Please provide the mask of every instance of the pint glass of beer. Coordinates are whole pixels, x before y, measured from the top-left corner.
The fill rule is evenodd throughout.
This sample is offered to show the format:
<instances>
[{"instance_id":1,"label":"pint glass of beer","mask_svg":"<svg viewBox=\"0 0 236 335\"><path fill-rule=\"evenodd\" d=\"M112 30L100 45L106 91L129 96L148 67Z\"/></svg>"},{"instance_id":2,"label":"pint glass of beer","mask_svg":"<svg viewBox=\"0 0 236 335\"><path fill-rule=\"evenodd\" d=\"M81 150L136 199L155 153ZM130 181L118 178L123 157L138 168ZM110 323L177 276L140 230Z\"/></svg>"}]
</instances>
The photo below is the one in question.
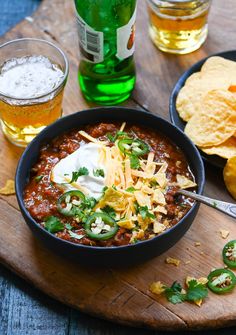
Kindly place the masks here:
<instances>
[{"instance_id":1,"label":"pint glass of beer","mask_svg":"<svg viewBox=\"0 0 236 335\"><path fill-rule=\"evenodd\" d=\"M60 117L62 113L62 101L64 88L68 74L68 62L66 56L60 49L50 42L43 40L31 38L24 38L8 42L0 46L0 120L3 132L8 139L13 143L19 146L25 147L42 129Z\"/></svg>"}]
</instances>

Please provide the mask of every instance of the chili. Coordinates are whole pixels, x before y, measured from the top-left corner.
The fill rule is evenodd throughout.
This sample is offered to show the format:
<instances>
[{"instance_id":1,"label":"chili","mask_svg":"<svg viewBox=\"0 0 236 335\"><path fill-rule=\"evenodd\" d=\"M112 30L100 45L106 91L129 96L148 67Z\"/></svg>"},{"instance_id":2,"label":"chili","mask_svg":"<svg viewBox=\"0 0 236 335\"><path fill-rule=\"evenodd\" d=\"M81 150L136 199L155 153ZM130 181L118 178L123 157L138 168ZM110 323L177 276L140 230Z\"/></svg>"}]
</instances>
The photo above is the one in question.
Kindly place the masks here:
<instances>
[{"instance_id":1,"label":"chili","mask_svg":"<svg viewBox=\"0 0 236 335\"><path fill-rule=\"evenodd\" d=\"M78 207L81 203L81 202L85 201L85 196L81 191L77 190L74 190L66 192L60 196L57 202L57 210L62 214L66 216L73 216L77 213L78 209ZM75 201L79 202L77 203L79 204L75 204ZM64 203L65 207L62 206Z\"/></svg>"},{"instance_id":2,"label":"chili","mask_svg":"<svg viewBox=\"0 0 236 335\"><path fill-rule=\"evenodd\" d=\"M222 253L224 263L229 267L235 269L236 267L236 240L231 240L233 241L229 241L224 247Z\"/></svg>"},{"instance_id":3,"label":"chili","mask_svg":"<svg viewBox=\"0 0 236 335\"><path fill-rule=\"evenodd\" d=\"M142 156L148 153L149 152L149 148L147 144L143 141L138 139L132 139L127 138L119 140L118 145L119 148L121 152L127 155Z\"/></svg>"},{"instance_id":4,"label":"chili","mask_svg":"<svg viewBox=\"0 0 236 335\"><path fill-rule=\"evenodd\" d=\"M236 284L236 277L232 271L227 269L217 269L213 271L208 275L208 286L211 291L217 294L222 294L227 293L233 290Z\"/></svg>"},{"instance_id":5,"label":"chili","mask_svg":"<svg viewBox=\"0 0 236 335\"><path fill-rule=\"evenodd\" d=\"M114 236L117 232L119 227L118 226L115 220L105 213L94 213L86 222L84 226L87 236L93 239L98 240L105 240L109 239Z\"/></svg>"}]
</instances>

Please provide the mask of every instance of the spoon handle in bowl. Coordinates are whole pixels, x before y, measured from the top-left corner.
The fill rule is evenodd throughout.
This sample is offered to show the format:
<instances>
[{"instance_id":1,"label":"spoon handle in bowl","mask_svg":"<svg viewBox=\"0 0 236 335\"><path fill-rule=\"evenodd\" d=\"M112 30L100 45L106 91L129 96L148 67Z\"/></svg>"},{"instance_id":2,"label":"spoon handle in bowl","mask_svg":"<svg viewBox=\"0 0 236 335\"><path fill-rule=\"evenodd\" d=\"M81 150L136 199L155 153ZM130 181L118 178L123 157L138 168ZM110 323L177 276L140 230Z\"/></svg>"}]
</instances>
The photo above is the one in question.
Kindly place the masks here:
<instances>
[{"instance_id":1,"label":"spoon handle in bowl","mask_svg":"<svg viewBox=\"0 0 236 335\"><path fill-rule=\"evenodd\" d=\"M179 193L186 196L205 204L218 210L234 218L236 218L236 204L225 202L214 199L204 196L188 191L184 190L179 190L178 193Z\"/></svg>"}]
</instances>

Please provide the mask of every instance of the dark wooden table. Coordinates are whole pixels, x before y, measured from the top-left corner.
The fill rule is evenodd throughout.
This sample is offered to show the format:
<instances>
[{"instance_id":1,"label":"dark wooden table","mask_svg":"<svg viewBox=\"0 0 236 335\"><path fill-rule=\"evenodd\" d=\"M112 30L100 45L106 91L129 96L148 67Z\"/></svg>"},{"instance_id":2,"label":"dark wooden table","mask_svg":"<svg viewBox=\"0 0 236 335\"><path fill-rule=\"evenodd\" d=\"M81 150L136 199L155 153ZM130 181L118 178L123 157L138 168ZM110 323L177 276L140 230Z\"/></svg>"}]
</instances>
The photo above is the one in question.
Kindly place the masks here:
<instances>
[{"instance_id":1,"label":"dark wooden table","mask_svg":"<svg viewBox=\"0 0 236 335\"><path fill-rule=\"evenodd\" d=\"M145 335L163 335L168 333L160 331L151 331L126 327L91 317L68 307L50 298L32 287L8 270L0 265L0 335ZM206 331L201 331L201 335L235 335L236 329L234 328ZM185 332L186 335L198 335L198 332ZM172 335L183 334L183 332L179 332Z\"/></svg>"},{"instance_id":2,"label":"dark wooden table","mask_svg":"<svg viewBox=\"0 0 236 335\"><path fill-rule=\"evenodd\" d=\"M58 335L71 334L119 335L133 334L138 335L144 334L151 335L162 335L164 332L151 331L139 329L133 329L93 318L68 307L48 297L39 291L33 288L24 281L0 265L0 335L43 335L54 334ZM145 101L145 96L140 96L143 92L148 98L147 91L144 87L144 82L138 82L138 88L139 96L134 95L134 100L138 105L140 100ZM204 335L209 335L214 334L219 335L226 334L228 335L236 333L236 328L224 330L200 331ZM202 53L202 56L211 49L211 45L216 44L216 49L222 45L218 40L214 40L214 33L207 46ZM146 99L148 108L152 110L156 109L155 99ZM163 98L164 104L161 100L158 105L161 110L166 110L168 101ZM228 14L232 21L230 8L225 9L222 7L224 21ZM146 83L147 88L156 83L154 75L150 81ZM152 69L143 67L138 61L139 71ZM178 68L178 61L173 62L173 71ZM226 32L222 32L221 39L227 40L227 36ZM232 33L231 38L226 44L226 48L232 44ZM172 83L166 82L167 90L169 90ZM211 178L211 168L208 171L208 178ZM163 76L167 69L163 68ZM181 58L179 58L179 63L181 66ZM230 30L228 25L226 31ZM191 331L186 334L193 334ZM152 60L150 59L150 67ZM143 107L146 107L144 102ZM152 94L150 89L150 95Z\"/></svg>"}]
</instances>

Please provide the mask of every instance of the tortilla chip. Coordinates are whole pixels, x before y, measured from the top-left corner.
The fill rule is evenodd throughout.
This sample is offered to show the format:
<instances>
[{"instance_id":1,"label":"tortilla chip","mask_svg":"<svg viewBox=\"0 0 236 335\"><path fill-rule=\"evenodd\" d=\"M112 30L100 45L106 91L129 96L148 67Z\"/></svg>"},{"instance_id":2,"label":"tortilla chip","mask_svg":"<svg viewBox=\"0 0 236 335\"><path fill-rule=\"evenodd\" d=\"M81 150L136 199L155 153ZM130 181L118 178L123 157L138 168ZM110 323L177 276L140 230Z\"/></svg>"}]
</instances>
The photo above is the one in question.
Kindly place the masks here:
<instances>
[{"instance_id":1,"label":"tortilla chip","mask_svg":"<svg viewBox=\"0 0 236 335\"><path fill-rule=\"evenodd\" d=\"M228 159L234 156L236 156L236 137L233 136L229 138L229 139L217 146L208 147L204 148L200 148L202 151L209 155L217 155L223 158Z\"/></svg>"},{"instance_id":2,"label":"tortilla chip","mask_svg":"<svg viewBox=\"0 0 236 335\"><path fill-rule=\"evenodd\" d=\"M230 231L224 229L220 229L220 233L222 238L225 239L229 236L230 232Z\"/></svg>"},{"instance_id":3,"label":"tortilla chip","mask_svg":"<svg viewBox=\"0 0 236 335\"><path fill-rule=\"evenodd\" d=\"M153 230L155 234L159 234L166 230L166 226L163 224L157 221L154 221L153 226Z\"/></svg>"},{"instance_id":4,"label":"tortilla chip","mask_svg":"<svg viewBox=\"0 0 236 335\"><path fill-rule=\"evenodd\" d=\"M208 283L208 279L204 277L202 277L198 279L197 279L193 277L187 276L186 279L186 286L189 287L189 282L192 280L196 280L198 284L206 285ZM200 299L193 301L197 306L201 307L203 300L204 299Z\"/></svg>"},{"instance_id":5,"label":"tortilla chip","mask_svg":"<svg viewBox=\"0 0 236 335\"><path fill-rule=\"evenodd\" d=\"M236 156L234 156L229 159L228 160L224 168L223 173L224 181L227 188L229 192L233 197L236 201Z\"/></svg>"},{"instance_id":6,"label":"tortilla chip","mask_svg":"<svg viewBox=\"0 0 236 335\"><path fill-rule=\"evenodd\" d=\"M187 79L184 86L180 91L177 98L176 105L177 110L181 118L186 121L189 121L191 117L197 113L201 110L201 102L205 95L210 91L216 89L223 89L227 90L229 86L233 86L236 85L236 63L232 61L225 59L221 57L211 57L203 64L201 71L193 74Z\"/></svg>"},{"instance_id":7,"label":"tortilla chip","mask_svg":"<svg viewBox=\"0 0 236 335\"><path fill-rule=\"evenodd\" d=\"M223 76L228 75L233 79L236 74L236 64L234 61L226 59L222 57L218 56L214 56L209 58L208 58L201 68L201 72L203 75L211 73L215 75L218 74L219 76L223 74ZM236 84L235 80L232 81Z\"/></svg>"},{"instance_id":8,"label":"tortilla chip","mask_svg":"<svg viewBox=\"0 0 236 335\"><path fill-rule=\"evenodd\" d=\"M197 186L197 184L191 180L186 177L182 175L177 174L176 177L178 186L182 189L192 188Z\"/></svg>"},{"instance_id":9,"label":"tortilla chip","mask_svg":"<svg viewBox=\"0 0 236 335\"><path fill-rule=\"evenodd\" d=\"M128 204L127 196L123 193L114 189L111 187L106 190L104 195L98 203L95 208L104 208L105 206L109 206L113 208L116 211L121 212L125 210Z\"/></svg>"},{"instance_id":10,"label":"tortilla chip","mask_svg":"<svg viewBox=\"0 0 236 335\"><path fill-rule=\"evenodd\" d=\"M0 189L0 194L3 195L11 195L15 194L15 184L14 180L7 180L5 186Z\"/></svg>"},{"instance_id":11,"label":"tortilla chip","mask_svg":"<svg viewBox=\"0 0 236 335\"><path fill-rule=\"evenodd\" d=\"M228 139L235 133L236 125L236 100L233 94L226 90L213 90L207 94L204 98L202 102L202 110L198 113L193 116L187 124L185 128L185 133L197 146L202 147L216 146L224 142Z\"/></svg>"},{"instance_id":12,"label":"tortilla chip","mask_svg":"<svg viewBox=\"0 0 236 335\"><path fill-rule=\"evenodd\" d=\"M166 263L169 264L175 265L177 268L180 264L180 260L175 258L167 257L165 260Z\"/></svg>"},{"instance_id":13,"label":"tortilla chip","mask_svg":"<svg viewBox=\"0 0 236 335\"><path fill-rule=\"evenodd\" d=\"M162 294L165 290L165 286L162 282L158 281L157 282L153 282L150 286L150 288L149 288L151 292L158 295Z\"/></svg>"},{"instance_id":14,"label":"tortilla chip","mask_svg":"<svg viewBox=\"0 0 236 335\"><path fill-rule=\"evenodd\" d=\"M125 219L123 220L122 220L118 222L117 221L118 226L119 226L126 229L133 229L135 226L134 222L130 219Z\"/></svg>"}]
</instances>

